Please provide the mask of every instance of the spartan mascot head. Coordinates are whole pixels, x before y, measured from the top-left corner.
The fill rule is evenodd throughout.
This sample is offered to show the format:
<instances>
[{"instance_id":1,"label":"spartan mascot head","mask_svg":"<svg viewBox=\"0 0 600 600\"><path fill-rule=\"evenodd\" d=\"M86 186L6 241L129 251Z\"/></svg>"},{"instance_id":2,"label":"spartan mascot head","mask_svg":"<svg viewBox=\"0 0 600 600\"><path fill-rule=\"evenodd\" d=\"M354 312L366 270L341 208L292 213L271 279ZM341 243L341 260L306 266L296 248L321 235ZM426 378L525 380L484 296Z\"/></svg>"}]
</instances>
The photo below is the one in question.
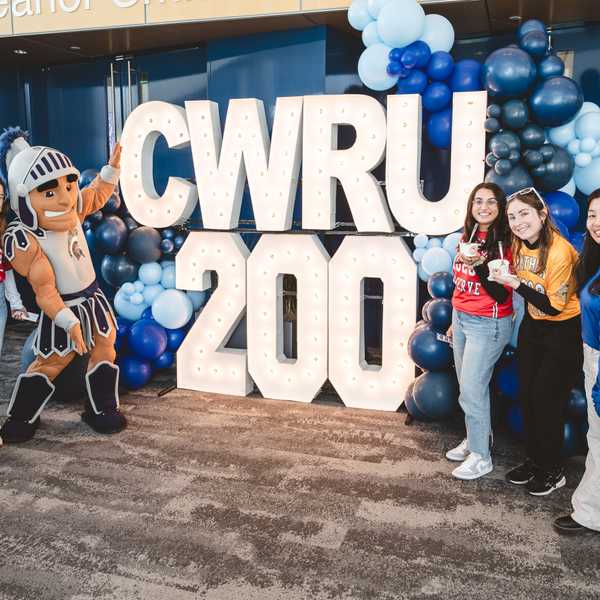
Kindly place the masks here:
<instances>
[{"instance_id":1,"label":"spartan mascot head","mask_svg":"<svg viewBox=\"0 0 600 600\"><path fill-rule=\"evenodd\" d=\"M7 182L11 208L17 214L24 225L33 230L38 228L54 231L70 231L77 223L78 218L77 213L82 210L81 194L78 186L79 172L66 155L52 148L41 146L30 146L27 140L27 134L18 128L9 128L0 137L0 166Z\"/></svg>"}]
</instances>

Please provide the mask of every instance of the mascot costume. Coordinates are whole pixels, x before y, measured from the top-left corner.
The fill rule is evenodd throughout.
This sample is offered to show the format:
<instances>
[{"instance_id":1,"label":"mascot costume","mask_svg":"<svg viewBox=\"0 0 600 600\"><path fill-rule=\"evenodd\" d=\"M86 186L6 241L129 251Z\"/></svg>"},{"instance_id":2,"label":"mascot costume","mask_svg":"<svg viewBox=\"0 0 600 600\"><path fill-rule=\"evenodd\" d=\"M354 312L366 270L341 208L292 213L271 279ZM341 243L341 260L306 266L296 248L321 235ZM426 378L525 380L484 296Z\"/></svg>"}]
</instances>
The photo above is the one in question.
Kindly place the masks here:
<instances>
[{"instance_id":1,"label":"mascot costume","mask_svg":"<svg viewBox=\"0 0 600 600\"><path fill-rule=\"evenodd\" d=\"M116 328L114 315L107 299L99 287L81 224L86 216L101 209L114 192L119 177L120 145L116 145L109 161L89 187L81 191L78 186L79 172L66 154L48 147L28 145L25 132L16 128L5 131L0 137L0 169L5 170L10 197L10 205L18 218L9 225L3 238L5 255L17 272L26 278L32 287L41 311L34 347L36 358L27 371L17 378L8 410L8 419L0 429L0 439L9 443L25 442L33 437L39 425L41 412L54 392L53 381L78 354L89 353L89 363L86 375L87 399L82 419L98 433L115 433L125 428L128 423L119 410L118 384L119 368L114 364Z\"/></svg>"}]
</instances>

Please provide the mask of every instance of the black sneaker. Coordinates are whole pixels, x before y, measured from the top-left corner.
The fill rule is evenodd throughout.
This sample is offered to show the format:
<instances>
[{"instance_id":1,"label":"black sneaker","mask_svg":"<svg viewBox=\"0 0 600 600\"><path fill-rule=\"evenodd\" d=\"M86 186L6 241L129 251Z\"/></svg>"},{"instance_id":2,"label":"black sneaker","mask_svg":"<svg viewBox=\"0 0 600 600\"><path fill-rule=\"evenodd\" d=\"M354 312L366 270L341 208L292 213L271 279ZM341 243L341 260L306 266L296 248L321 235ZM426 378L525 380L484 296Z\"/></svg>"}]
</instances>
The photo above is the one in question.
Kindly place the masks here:
<instances>
[{"instance_id":1,"label":"black sneaker","mask_svg":"<svg viewBox=\"0 0 600 600\"><path fill-rule=\"evenodd\" d=\"M566 485L566 480L562 468L554 471L546 471L540 470L531 481L527 483L527 488L530 494L536 496L544 496Z\"/></svg>"},{"instance_id":2,"label":"black sneaker","mask_svg":"<svg viewBox=\"0 0 600 600\"><path fill-rule=\"evenodd\" d=\"M505 478L507 482L517 485L524 485L531 481L539 471L538 467L528 458L524 463L506 473Z\"/></svg>"}]
</instances>

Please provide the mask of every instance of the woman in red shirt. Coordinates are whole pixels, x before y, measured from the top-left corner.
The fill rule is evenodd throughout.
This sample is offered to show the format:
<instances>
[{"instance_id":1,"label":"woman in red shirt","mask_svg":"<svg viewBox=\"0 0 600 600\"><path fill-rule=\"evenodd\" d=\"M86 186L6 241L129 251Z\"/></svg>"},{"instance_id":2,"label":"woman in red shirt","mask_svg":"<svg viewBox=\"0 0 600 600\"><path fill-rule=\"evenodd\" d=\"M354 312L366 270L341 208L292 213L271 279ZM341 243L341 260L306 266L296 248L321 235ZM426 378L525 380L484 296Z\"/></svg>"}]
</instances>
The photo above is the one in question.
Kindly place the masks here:
<instances>
[{"instance_id":1,"label":"woman in red shirt","mask_svg":"<svg viewBox=\"0 0 600 600\"><path fill-rule=\"evenodd\" d=\"M493 468L490 452L491 425L489 385L495 365L503 350L510 340L512 329L512 290L489 280L488 263L492 260L503 258L510 263L510 238L506 215L506 196L499 187L491 183L483 183L476 186L469 196L463 238L453 266L455 288L452 300L453 316L451 331L455 364L460 389L459 402L464 412L467 436L457 447L447 452L446 457L450 460L463 462L452 473L454 477L467 480L476 479L490 472ZM468 245L469 240L478 246Z\"/></svg>"}]
</instances>

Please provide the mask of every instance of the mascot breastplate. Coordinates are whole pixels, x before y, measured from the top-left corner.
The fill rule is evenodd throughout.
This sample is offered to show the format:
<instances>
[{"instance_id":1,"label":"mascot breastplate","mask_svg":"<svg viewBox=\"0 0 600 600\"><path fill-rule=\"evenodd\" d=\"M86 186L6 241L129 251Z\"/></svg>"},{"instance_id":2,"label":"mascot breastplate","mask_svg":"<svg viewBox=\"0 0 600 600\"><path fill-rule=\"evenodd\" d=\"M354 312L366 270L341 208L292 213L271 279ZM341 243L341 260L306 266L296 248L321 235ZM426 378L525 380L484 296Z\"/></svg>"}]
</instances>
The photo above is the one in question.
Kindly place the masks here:
<instances>
[{"instance_id":1,"label":"mascot breastplate","mask_svg":"<svg viewBox=\"0 0 600 600\"><path fill-rule=\"evenodd\" d=\"M87 288L95 281L96 277L89 250L81 225L78 223L74 229L64 232L46 231L45 237L37 240L51 264L55 274L57 289L61 295L77 293Z\"/></svg>"}]
</instances>

